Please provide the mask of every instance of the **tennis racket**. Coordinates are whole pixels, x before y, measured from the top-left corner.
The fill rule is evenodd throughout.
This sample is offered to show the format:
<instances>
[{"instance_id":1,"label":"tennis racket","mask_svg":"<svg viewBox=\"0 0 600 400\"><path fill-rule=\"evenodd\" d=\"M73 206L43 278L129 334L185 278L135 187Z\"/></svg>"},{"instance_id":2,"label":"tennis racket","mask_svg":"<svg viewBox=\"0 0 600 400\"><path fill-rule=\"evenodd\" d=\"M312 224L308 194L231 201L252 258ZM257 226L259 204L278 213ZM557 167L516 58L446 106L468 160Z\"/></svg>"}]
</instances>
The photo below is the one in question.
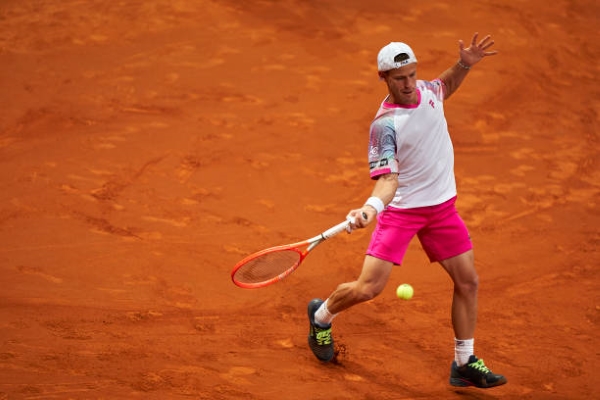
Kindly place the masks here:
<instances>
[{"instance_id":1,"label":"tennis racket","mask_svg":"<svg viewBox=\"0 0 600 400\"><path fill-rule=\"evenodd\" d=\"M295 271L310 252L317 246L324 241L332 237L349 228L351 220L347 220L334 226L314 237L300 242L268 248L250 255L238 262L234 267L231 273L231 277L234 284L242 288L250 289L264 287L278 282L288 276Z\"/></svg>"}]
</instances>

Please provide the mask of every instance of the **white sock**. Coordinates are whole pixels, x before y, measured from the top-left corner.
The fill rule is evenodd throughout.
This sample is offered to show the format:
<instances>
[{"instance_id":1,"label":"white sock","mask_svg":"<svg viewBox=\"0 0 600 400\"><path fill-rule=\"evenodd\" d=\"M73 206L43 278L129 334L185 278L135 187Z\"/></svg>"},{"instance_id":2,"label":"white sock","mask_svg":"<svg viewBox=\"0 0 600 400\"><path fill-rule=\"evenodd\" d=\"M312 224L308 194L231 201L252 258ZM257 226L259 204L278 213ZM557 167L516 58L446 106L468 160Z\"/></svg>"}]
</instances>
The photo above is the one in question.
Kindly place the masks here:
<instances>
[{"instance_id":1,"label":"white sock","mask_svg":"<svg viewBox=\"0 0 600 400\"><path fill-rule=\"evenodd\" d=\"M317 324L325 327L331 324L332 321L337 314L331 314L328 309L327 306L327 300L325 300L320 307L315 313L314 319Z\"/></svg>"},{"instance_id":2,"label":"white sock","mask_svg":"<svg viewBox=\"0 0 600 400\"><path fill-rule=\"evenodd\" d=\"M455 360L458 366L461 366L467 364L470 356L474 354L474 339L460 340L455 338Z\"/></svg>"}]
</instances>

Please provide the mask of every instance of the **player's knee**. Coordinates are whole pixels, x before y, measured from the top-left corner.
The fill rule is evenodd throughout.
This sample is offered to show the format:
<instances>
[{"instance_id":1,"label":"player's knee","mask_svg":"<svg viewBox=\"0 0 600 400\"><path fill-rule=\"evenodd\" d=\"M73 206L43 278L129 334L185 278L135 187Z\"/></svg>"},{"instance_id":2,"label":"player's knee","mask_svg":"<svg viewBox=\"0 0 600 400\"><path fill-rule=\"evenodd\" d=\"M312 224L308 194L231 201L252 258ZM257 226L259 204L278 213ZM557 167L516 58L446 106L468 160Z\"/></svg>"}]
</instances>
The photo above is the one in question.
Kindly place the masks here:
<instances>
[{"instance_id":1,"label":"player's knee","mask_svg":"<svg viewBox=\"0 0 600 400\"><path fill-rule=\"evenodd\" d=\"M369 301L375 298L381 293L383 288L376 285L368 284L358 286L357 293L359 297L361 302Z\"/></svg>"},{"instance_id":2,"label":"player's knee","mask_svg":"<svg viewBox=\"0 0 600 400\"><path fill-rule=\"evenodd\" d=\"M479 280L478 275L474 274L475 275L469 277L465 279L461 279L460 281L454 281L455 291L461 295L466 296L476 296L478 291L479 284Z\"/></svg>"}]
</instances>

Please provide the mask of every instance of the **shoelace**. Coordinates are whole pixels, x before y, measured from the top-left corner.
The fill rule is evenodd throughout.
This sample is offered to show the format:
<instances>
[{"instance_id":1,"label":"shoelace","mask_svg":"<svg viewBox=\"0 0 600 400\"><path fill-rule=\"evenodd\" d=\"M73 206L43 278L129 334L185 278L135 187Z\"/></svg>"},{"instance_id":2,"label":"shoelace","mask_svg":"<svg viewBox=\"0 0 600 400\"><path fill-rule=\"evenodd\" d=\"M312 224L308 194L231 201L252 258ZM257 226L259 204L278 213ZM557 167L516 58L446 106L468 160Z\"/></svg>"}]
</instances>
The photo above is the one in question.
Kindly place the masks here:
<instances>
[{"instance_id":1,"label":"shoelace","mask_svg":"<svg viewBox=\"0 0 600 400\"><path fill-rule=\"evenodd\" d=\"M479 359L477 362L469 364L469 366L473 368L486 374L490 372L490 371L484 363L483 359Z\"/></svg>"},{"instance_id":2,"label":"shoelace","mask_svg":"<svg viewBox=\"0 0 600 400\"><path fill-rule=\"evenodd\" d=\"M315 331L317 343L320 345L327 345L331 344L331 328L316 328Z\"/></svg>"}]
</instances>

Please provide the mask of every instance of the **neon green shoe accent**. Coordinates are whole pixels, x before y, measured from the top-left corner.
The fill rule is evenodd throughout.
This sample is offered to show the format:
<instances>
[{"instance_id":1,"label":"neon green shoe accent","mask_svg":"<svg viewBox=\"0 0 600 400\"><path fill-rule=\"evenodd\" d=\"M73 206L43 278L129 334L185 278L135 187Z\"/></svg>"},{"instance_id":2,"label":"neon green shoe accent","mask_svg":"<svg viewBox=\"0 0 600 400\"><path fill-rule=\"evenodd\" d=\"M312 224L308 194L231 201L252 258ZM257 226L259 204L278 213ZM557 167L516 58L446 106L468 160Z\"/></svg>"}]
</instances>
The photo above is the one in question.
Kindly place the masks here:
<instances>
[{"instance_id":1,"label":"neon green shoe accent","mask_svg":"<svg viewBox=\"0 0 600 400\"><path fill-rule=\"evenodd\" d=\"M320 345L329 345L332 343L331 332L331 328L321 330L321 329L317 328L315 329L317 344Z\"/></svg>"},{"instance_id":2,"label":"neon green shoe accent","mask_svg":"<svg viewBox=\"0 0 600 400\"><path fill-rule=\"evenodd\" d=\"M473 368L486 374L490 372L490 371L484 363L483 359L478 359L476 362L469 364L468 365Z\"/></svg>"}]
</instances>

